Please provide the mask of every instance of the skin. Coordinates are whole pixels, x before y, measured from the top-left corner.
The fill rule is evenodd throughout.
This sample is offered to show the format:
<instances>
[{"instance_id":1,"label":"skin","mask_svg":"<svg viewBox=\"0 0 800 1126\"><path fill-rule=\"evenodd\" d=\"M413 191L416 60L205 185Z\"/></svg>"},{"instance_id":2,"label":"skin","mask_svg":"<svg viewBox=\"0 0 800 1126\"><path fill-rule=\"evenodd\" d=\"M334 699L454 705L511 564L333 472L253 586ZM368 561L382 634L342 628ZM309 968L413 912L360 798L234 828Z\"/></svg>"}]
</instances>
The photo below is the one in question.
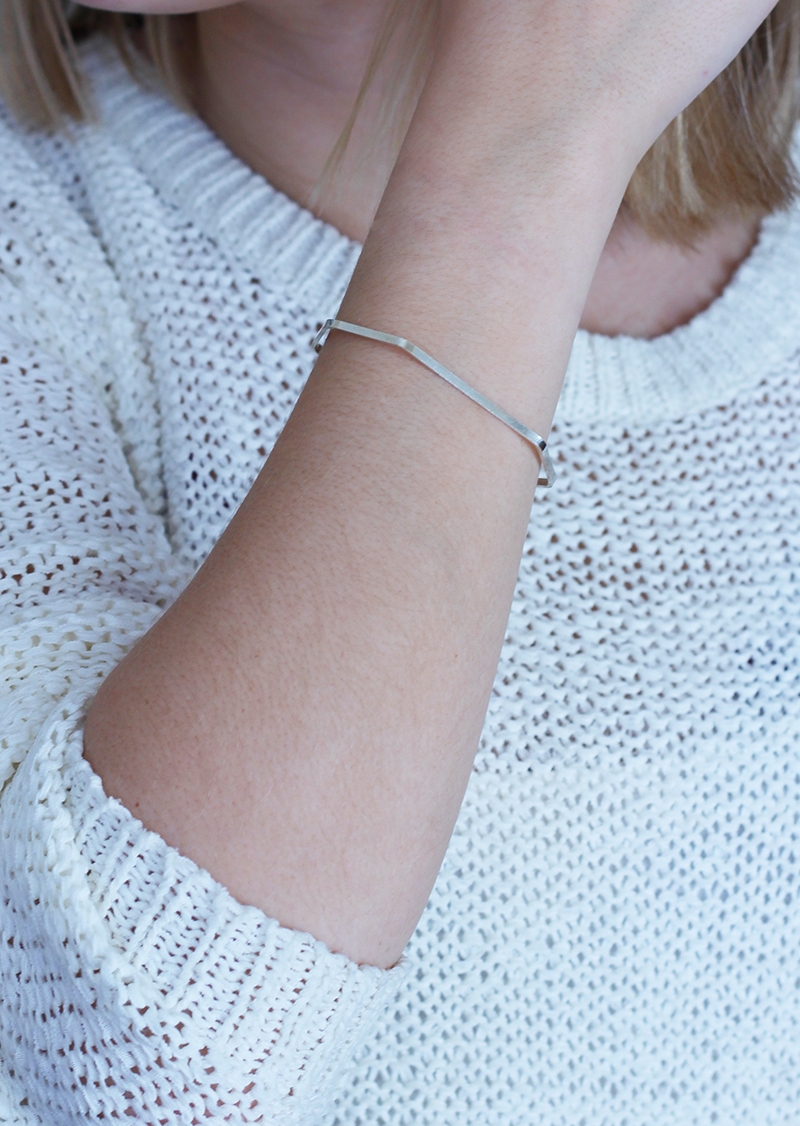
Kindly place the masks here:
<instances>
[{"instance_id":1,"label":"skin","mask_svg":"<svg viewBox=\"0 0 800 1126\"><path fill-rule=\"evenodd\" d=\"M152 12L198 11L198 46L193 73L196 108L207 123L238 157L293 199L304 202L311 197L318 178L352 108L376 34L389 6L386 0L261 0L223 5L163 2L149 2L143 9ZM596 333L651 338L684 324L718 297L756 240L759 218L744 216L722 221L692 248L651 239L635 225L620 218L612 228L590 288L580 326ZM392 168L392 155L376 145L376 115L387 90L387 66L377 75L353 135L341 175L347 190L322 199L315 213L356 241L364 243Z\"/></svg>"},{"instance_id":2,"label":"skin","mask_svg":"<svg viewBox=\"0 0 800 1126\"><path fill-rule=\"evenodd\" d=\"M386 0L339 3L333 15L328 4L298 3L294 0L264 0L205 10L198 19L199 51L195 72L198 111L232 151L292 199L307 201L349 114L378 28L387 8ZM723 221L692 248L652 240L632 222L617 221L605 246L586 301L580 327L607 335L656 336L688 321L717 298L755 241L759 221L754 217L738 217ZM376 115L386 91L387 67L378 74L353 136L343 174L347 191L323 199L316 213L355 240L364 243L391 171L392 155L376 147Z\"/></svg>"},{"instance_id":3,"label":"skin","mask_svg":"<svg viewBox=\"0 0 800 1126\"><path fill-rule=\"evenodd\" d=\"M85 752L108 791L247 902L360 961L390 967L400 955L426 903L463 798L499 655L538 473L536 456L515 435L400 352L332 333L285 430L244 503L188 588L104 682L86 719ZM675 257L668 302L640 303L623 279L650 276L639 235L614 224L625 188L638 161L668 123L728 64L773 6L764 0L445 0L435 57L406 139L384 191L385 169L365 176L338 222L367 241L341 312L342 318L407 335L542 434L548 434L576 329L583 313L657 330L693 305L676 296L686 263ZM375 8L342 0L329 4L309 1L213 11L204 17L200 108L219 135L292 194L301 195L351 96L335 58L356 58L373 30ZM753 235L740 228L686 258L700 301L706 301ZM273 111L283 103L297 144L294 159ZM597 277L605 294L618 293L600 313L590 294ZM278 12L283 23L277 56L265 48Z\"/></svg>"}]
</instances>

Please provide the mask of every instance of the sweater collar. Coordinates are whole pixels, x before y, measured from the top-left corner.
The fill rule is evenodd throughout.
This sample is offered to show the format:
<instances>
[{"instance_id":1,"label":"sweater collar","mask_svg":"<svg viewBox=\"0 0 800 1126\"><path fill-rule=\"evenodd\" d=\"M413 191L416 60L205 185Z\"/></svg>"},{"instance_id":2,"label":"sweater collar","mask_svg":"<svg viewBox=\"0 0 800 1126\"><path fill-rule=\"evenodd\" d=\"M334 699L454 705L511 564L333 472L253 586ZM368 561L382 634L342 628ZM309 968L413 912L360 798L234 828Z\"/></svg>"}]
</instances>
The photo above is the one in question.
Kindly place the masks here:
<instances>
[{"instance_id":1,"label":"sweater collar","mask_svg":"<svg viewBox=\"0 0 800 1126\"><path fill-rule=\"evenodd\" d=\"M111 130L115 142L123 144L158 195L215 240L225 252L247 264L271 289L285 292L319 314L319 322L335 314L357 262L361 247L276 189L236 157L199 118L179 108L160 90L155 75L147 89L132 78L111 41L97 35L85 46L81 59L92 86L101 131Z\"/></svg>"},{"instance_id":2,"label":"sweater collar","mask_svg":"<svg viewBox=\"0 0 800 1126\"><path fill-rule=\"evenodd\" d=\"M577 333L556 417L558 421L588 424L648 424L681 417L729 402L739 393L751 389L799 348L800 332L800 203L766 218L755 246L719 298L685 325L652 340L597 335L581 330ZM145 89L132 79L111 43L97 37L83 50L84 63L95 94L101 122L93 128L111 129L160 196L276 289L316 313L319 321L335 313L357 262L360 246L277 190L235 157L201 120L178 108L156 88Z\"/></svg>"}]
</instances>

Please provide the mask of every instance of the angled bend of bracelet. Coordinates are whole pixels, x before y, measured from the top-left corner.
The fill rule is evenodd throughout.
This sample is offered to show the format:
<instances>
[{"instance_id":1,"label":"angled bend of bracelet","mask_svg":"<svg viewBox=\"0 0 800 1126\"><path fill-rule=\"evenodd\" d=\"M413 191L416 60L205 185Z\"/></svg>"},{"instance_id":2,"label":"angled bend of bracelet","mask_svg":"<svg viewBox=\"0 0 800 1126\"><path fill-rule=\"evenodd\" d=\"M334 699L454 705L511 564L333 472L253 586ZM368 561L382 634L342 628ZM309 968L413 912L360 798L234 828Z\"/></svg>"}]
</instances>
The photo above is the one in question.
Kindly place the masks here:
<instances>
[{"instance_id":1,"label":"angled bend of bracelet","mask_svg":"<svg viewBox=\"0 0 800 1126\"><path fill-rule=\"evenodd\" d=\"M524 439L536 450L544 476L538 478L538 484L548 488L553 485L556 475L545 439L519 421L503 409L467 383L416 345L404 338L332 318L325 321L313 341L314 349L319 352L329 332L335 329L397 347L409 353L412 357L509 427Z\"/></svg>"}]
</instances>

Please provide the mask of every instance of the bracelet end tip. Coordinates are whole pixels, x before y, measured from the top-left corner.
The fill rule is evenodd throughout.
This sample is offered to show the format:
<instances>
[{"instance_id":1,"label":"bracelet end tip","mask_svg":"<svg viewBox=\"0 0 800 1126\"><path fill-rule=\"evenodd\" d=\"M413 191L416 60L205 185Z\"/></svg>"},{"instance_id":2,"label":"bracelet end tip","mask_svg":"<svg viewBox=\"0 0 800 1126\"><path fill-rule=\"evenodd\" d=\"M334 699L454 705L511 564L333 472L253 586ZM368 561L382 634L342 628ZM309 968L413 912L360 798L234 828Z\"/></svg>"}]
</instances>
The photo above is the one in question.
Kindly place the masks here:
<instances>
[{"instance_id":1,"label":"bracelet end tip","mask_svg":"<svg viewBox=\"0 0 800 1126\"><path fill-rule=\"evenodd\" d=\"M333 319L327 319L322 325L314 337L312 342L312 346L315 352L319 353L323 347L324 340L333 324Z\"/></svg>"}]
</instances>

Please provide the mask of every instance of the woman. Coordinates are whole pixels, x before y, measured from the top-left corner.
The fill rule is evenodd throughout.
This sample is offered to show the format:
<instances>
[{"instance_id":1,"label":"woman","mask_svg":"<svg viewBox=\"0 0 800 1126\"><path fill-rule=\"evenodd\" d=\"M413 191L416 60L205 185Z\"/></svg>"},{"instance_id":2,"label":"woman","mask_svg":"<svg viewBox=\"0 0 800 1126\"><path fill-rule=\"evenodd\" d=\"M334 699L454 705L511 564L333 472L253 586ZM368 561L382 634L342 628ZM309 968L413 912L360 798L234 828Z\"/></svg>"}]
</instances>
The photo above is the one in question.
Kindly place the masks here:
<instances>
[{"instance_id":1,"label":"woman","mask_svg":"<svg viewBox=\"0 0 800 1126\"><path fill-rule=\"evenodd\" d=\"M385 37L354 124L347 121L383 21L405 22L381 0L262 0L201 11L161 67L198 116L171 103L127 47L134 77L107 36L36 52L18 0L6 29L5 83L23 109L51 119L92 99L93 113L55 136L3 119L3 518L2 969L0 1122L57 1124L127 1117L136 1122L425 1123L779 1123L797 1116L797 912L794 879L800 725L797 648L799 225L787 148L797 113L797 6L761 0L560 0L446 0L434 26L425 5L405 10L407 34L433 37L409 71L403 34ZM516 430L400 348L354 334L352 325L410 340L523 425ZM374 136L405 68L413 113L398 156ZM325 160L350 125L353 139L326 186ZM317 362L311 343L325 318L338 315ZM727 130L723 145L708 124L715 103Z\"/></svg>"}]
</instances>

